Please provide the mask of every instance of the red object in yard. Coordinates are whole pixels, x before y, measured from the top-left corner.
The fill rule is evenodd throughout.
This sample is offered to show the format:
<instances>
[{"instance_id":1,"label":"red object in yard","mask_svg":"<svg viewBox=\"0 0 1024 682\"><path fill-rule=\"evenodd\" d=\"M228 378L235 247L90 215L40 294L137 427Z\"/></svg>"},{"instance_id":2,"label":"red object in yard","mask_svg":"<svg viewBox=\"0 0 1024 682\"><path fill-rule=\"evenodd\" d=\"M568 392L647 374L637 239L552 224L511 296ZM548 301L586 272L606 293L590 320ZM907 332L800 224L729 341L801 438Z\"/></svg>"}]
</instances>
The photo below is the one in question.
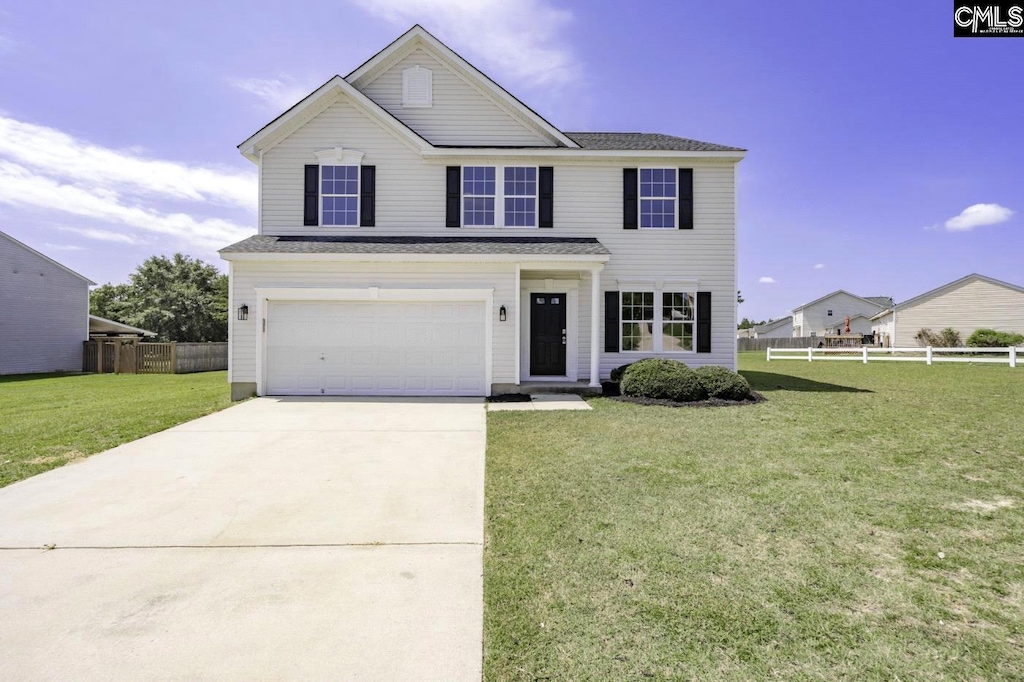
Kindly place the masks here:
<instances>
[{"instance_id":1,"label":"red object in yard","mask_svg":"<svg viewBox=\"0 0 1024 682\"><path fill-rule=\"evenodd\" d=\"M845 319L845 333L849 333L851 332L850 323L850 316L846 316Z\"/></svg>"}]
</instances>

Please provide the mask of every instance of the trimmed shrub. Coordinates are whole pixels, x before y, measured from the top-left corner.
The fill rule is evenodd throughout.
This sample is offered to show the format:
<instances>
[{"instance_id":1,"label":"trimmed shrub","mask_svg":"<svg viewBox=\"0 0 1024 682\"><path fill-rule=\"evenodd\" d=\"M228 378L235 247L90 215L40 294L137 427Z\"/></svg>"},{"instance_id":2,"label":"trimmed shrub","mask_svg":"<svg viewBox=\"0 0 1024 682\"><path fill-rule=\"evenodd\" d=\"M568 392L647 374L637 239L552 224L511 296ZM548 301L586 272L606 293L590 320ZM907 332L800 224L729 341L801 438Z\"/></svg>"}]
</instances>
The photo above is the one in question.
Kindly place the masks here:
<instances>
[{"instance_id":1,"label":"trimmed shrub","mask_svg":"<svg viewBox=\"0 0 1024 682\"><path fill-rule=\"evenodd\" d=\"M1001 332L991 329L979 329L971 334L967 341L967 345L973 347L998 347L1019 346L1024 344L1024 335L1010 332Z\"/></svg>"},{"instance_id":2,"label":"trimmed shrub","mask_svg":"<svg viewBox=\"0 0 1024 682\"><path fill-rule=\"evenodd\" d=\"M610 380L617 383L621 381L623 374L627 368L628 368L634 363L629 363L624 365L617 367L611 370L610 375Z\"/></svg>"},{"instance_id":3,"label":"trimmed shrub","mask_svg":"<svg viewBox=\"0 0 1024 682\"><path fill-rule=\"evenodd\" d=\"M750 385L744 377L738 373L721 366L702 366L694 370L698 379L709 398L738 401L750 399L751 395Z\"/></svg>"},{"instance_id":4,"label":"trimmed shrub","mask_svg":"<svg viewBox=\"0 0 1024 682\"><path fill-rule=\"evenodd\" d=\"M942 347L958 347L962 346L962 342L960 334L957 330L947 327L937 334L933 332L930 328L922 328L916 333L914 338L923 346Z\"/></svg>"},{"instance_id":5,"label":"trimmed shrub","mask_svg":"<svg viewBox=\"0 0 1024 682\"><path fill-rule=\"evenodd\" d=\"M694 371L680 361L657 358L649 358L632 363L623 373L620 385L622 394L628 396L670 400L678 402L689 402L702 400L707 397Z\"/></svg>"}]
</instances>

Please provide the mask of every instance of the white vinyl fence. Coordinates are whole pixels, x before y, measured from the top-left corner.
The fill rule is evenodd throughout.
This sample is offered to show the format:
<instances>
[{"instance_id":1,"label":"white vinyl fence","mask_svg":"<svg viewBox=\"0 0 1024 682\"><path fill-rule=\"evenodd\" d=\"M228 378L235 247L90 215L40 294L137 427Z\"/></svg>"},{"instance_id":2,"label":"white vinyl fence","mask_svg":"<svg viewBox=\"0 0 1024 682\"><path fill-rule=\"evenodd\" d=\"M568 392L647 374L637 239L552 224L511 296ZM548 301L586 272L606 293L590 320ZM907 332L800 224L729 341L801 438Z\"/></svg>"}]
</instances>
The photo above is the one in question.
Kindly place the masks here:
<instances>
[{"instance_id":1,"label":"white vinyl fence","mask_svg":"<svg viewBox=\"0 0 1024 682\"><path fill-rule=\"evenodd\" d=\"M1007 364L1011 367L1016 367L1018 354L1024 354L1024 348L1009 347L991 348L969 348L965 347L955 348L926 347L922 348L887 348L863 347L858 349L838 348L819 348L810 347L803 349L781 348L767 348L767 361L780 360L802 360L806 361L823 360L835 361L842 360L866 363L873 361L891 361L924 362L929 365L949 362Z\"/></svg>"}]
</instances>

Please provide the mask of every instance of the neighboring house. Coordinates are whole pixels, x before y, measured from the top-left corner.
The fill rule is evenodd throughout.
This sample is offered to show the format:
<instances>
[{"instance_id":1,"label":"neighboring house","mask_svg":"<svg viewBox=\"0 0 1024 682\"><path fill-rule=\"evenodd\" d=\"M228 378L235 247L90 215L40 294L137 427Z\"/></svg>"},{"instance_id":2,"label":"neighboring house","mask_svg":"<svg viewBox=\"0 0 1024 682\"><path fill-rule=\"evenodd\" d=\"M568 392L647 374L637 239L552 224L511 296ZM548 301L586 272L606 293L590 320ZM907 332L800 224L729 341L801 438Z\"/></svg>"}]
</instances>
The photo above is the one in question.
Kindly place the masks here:
<instances>
[{"instance_id":1,"label":"neighboring house","mask_svg":"<svg viewBox=\"0 0 1024 682\"><path fill-rule=\"evenodd\" d=\"M151 331L138 328L94 315L89 315L89 338L121 337L133 337L137 338L150 337L157 337L156 333Z\"/></svg>"},{"instance_id":2,"label":"neighboring house","mask_svg":"<svg viewBox=\"0 0 1024 682\"><path fill-rule=\"evenodd\" d=\"M792 336L797 337L822 336L845 333L845 318L850 316L850 333L867 335L872 333L871 317L892 305L892 299L887 297L861 297L842 290L838 290L793 310L792 329Z\"/></svg>"},{"instance_id":3,"label":"neighboring house","mask_svg":"<svg viewBox=\"0 0 1024 682\"><path fill-rule=\"evenodd\" d=\"M793 316L787 316L787 317L754 327L754 338L788 338L794 336L793 331Z\"/></svg>"},{"instance_id":4,"label":"neighboring house","mask_svg":"<svg viewBox=\"0 0 1024 682\"><path fill-rule=\"evenodd\" d=\"M922 345L914 338L920 329L928 328L936 332L948 327L958 330L964 343L976 329L987 328L1005 332L1024 333L1024 287L1008 283L978 274L971 274L889 308L872 317L873 329L885 345L900 347L916 347Z\"/></svg>"},{"instance_id":5,"label":"neighboring house","mask_svg":"<svg viewBox=\"0 0 1024 682\"><path fill-rule=\"evenodd\" d=\"M737 339L750 338L755 338L754 331L754 327L749 328L737 329Z\"/></svg>"},{"instance_id":6,"label":"neighboring house","mask_svg":"<svg viewBox=\"0 0 1024 682\"><path fill-rule=\"evenodd\" d=\"M8 235L0 231L0 347L0 374L13 374L70 371L82 370L83 342L89 338L89 287L95 283Z\"/></svg>"},{"instance_id":7,"label":"neighboring house","mask_svg":"<svg viewBox=\"0 0 1024 682\"><path fill-rule=\"evenodd\" d=\"M253 394L484 395L516 390L524 381L586 382L594 388L614 367L649 356L676 358L692 365L736 365L736 165L746 154L741 149L658 134L624 133L566 133L555 127L417 25L345 78L337 75L240 145L240 150L260 171L258 235L220 250L230 270L230 379L234 398Z\"/></svg>"}]
</instances>

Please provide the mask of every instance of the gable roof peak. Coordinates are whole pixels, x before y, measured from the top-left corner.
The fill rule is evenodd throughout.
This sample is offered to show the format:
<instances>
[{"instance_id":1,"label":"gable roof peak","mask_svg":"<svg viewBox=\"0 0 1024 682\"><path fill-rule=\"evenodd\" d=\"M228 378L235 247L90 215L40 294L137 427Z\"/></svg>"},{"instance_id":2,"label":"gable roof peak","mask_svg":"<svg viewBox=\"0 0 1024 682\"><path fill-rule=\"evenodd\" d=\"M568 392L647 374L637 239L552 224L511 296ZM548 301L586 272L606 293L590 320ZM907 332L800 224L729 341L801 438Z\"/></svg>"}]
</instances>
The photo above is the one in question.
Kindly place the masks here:
<instances>
[{"instance_id":1,"label":"gable roof peak","mask_svg":"<svg viewBox=\"0 0 1024 682\"><path fill-rule=\"evenodd\" d=\"M531 127L538 130L560 147L579 148L578 144L550 122L448 46L437 38L421 25L417 23L404 33L345 77L346 81L361 90L380 75L393 63L398 61L415 48L421 47L431 52L434 57L474 83L481 91L498 105Z\"/></svg>"}]
</instances>

